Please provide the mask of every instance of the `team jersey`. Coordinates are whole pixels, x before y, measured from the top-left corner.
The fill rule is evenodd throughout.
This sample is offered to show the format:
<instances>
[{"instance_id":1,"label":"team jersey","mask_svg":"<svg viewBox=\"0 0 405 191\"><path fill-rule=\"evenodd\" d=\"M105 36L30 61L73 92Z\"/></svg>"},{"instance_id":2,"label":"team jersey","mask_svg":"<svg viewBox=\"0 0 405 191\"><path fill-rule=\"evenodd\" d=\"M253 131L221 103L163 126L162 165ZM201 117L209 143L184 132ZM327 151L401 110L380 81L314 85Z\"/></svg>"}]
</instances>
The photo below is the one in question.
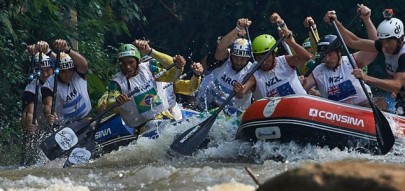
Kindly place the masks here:
<instances>
[{"instance_id":1,"label":"team jersey","mask_svg":"<svg viewBox=\"0 0 405 191\"><path fill-rule=\"evenodd\" d=\"M89 95L87 89L87 82L84 75L80 75L77 71L74 71L73 76L71 82L67 83L63 83L63 82L59 80L56 94L55 111L58 116L58 121L73 121L81 119L87 116L87 115L92 109L90 100ZM44 92L44 89L48 89L48 91L53 92L55 75L51 75L44 84L41 91Z\"/></svg>"},{"instance_id":2,"label":"team jersey","mask_svg":"<svg viewBox=\"0 0 405 191\"><path fill-rule=\"evenodd\" d=\"M138 65L138 73L135 77L128 78L121 72L117 73L109 87L110 91L118 90L122 94L128 94L134 91L135 93L131 98L132 100L123 104L119 110L121 116L128 126L133 127L137 127L150 120L155 118L155 116L169 109L168 100L163 89L163 84L158 85L156 80L154 79L159 70L156 67L156 62L144 62Z\"/></svg>"},{"instance_id":3,"label":"team jersey","mask_svg":"<svg viewBox=\"0 0 405 191\"><path fill-rule=\"evenodd\" d=\"M276 66L272 70L268 71L259 70L254 73L254 76L256 80L256 88L253 94L254 99L257 100L266 97L279 97L288 95L293 94L307 94L305 90L299 81L297 73L295 67L289 65L286 60L284 56L279 56L275 58L275 62Z\"/></svg>"},{"instance_id":4,"label":"team jersey","mask_svg":"<svg viewBox=\"0 0 405 191\"><path fill-rule=\"evenodd\" d=\"M242 70L238 72L232 69L232 64L229 58L225 63L218 68L214 69L209 75L205 76L199 87L197 96L198 106L201 110L210 109L217 106L222 105L223 103L233 91L233 86L236 81L242 82L244 77L249 73L252 65L249 61L246 66ZM250 92L241 99L234 97L228 105L228 106L239 109L245 110L251 103L252 92Z\"/></svg>"},{"instance_id":5,"label":"team jersey","mask_svg":"<svg viewBox=\"0 0 405 191\"><path fill-rule=\"evenodd\" d=\"M390 54L384 53L386 65L386 70L389 76L392 78L396 72L401 72L405 72L405 71L403 71L404 67L405 66L399 67L399 57L405 54L405 44L404 44L399 51L399 53L394 55L392 54ZM402 87L401 92L404 92L405 94L405 83Z\"/></svg>"},{"instance_id":6,"label":"team jersey","mask_svg":"<svg viewBox=\"0 0 405 191\"><path fill-rule=\"evenodd\" d=\"M358 105L362 105L367 99L365 94L358 79L352 74L353 68L351 65L347 56L342 56L341 63L338 67L334 69L330 69L326 67L324 63L317 66L312 73L315 80L319 88L322 97L332 100L350 104Z\"/></svg>"}]
</instances>

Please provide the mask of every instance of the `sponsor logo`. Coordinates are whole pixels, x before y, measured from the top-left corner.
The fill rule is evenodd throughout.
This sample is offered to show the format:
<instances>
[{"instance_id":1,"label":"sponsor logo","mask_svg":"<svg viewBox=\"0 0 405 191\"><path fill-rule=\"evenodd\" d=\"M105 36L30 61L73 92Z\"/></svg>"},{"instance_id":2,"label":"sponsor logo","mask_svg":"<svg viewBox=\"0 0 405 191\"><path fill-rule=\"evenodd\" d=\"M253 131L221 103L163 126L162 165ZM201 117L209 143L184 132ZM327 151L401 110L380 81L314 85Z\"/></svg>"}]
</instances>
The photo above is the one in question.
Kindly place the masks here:
<instances>
[{"instance_id":1,"label":"sponsor logo","mask_svg":"<svg viewBox=\"0 0 405 191\"><path fill-rule=\"evenodd\" d=\"M95 138L96 140L108 135L112 134L111 129L112 128L109 128L101 130L97 132L96 131Z\"/></svg>"},{"instance_id":2,"label":"sponsor logo","mask_svg":"<svg viewBox=\"0 0 405 191\"><path fill-rule=\"evenodd\" d=\"M317 117L330 120L339 122L353 125L358 126L364 127L364 121L365 120L354 117L340 114L337 114L332 112L326 111L310 108L309 112L309 116L312 117Z\"/></svg>"},{"instance_id":3,"label":"sponsor logo","mask_svg":"<svg viewBox=\"0 0 405 191\"><path fill-rule=\"evenodd\" d=\"M77 148L73 149L68 159L70 163L75 164L81 164L89 162L91 156L91 152L84 148Z\"/></svg>"},{"instance_id":4,"label":"sponsor logo","mask_svg":"<svg viewBox=\"0 0 405 191\"><path fill-rule=\"evenodd\" d=\"M273 126L271 127L266 127L256 128L255 130L255 134L257 139L277 139L281 137L281 132L279 127L277 126Z\"/></svg>"},{"instance_id":5,"label":"sponsor logo","mask_svg":"<svg viewBox=\"0 0 405 191\"><path fill-rule=\"evenodd\" d=\"M200 128L199 124L198 126L194 127L194 129L189 132L185 137L182 137L184 138L180 140L180 143L183 143L189 139L189 137L190 137Z\"/></svg>"},{"instance_id":6,"label":"sponsor logo","mask_svg":"<svg viewBox=\"0 0 405 191\"><path fill-rule=\"evenodd\" d=\"M55 140L58 144L60 148L64 150L68 150L74 146L78 143L78 139L76 135L73 130L69 127L65 127L57 133L55 135Z\"/></svg>"},{"instance_id":7,"label":"sponsor logo","mask_svg":"<svg viewBox=\"0 0 405 191\"><path fill-rule=\"evenodd\" d=\"M279 99L273 99L269 101L263 110L263 116L266 117L270 117L273 113L275 109L275 108L279 102L281 100Z\"/></svg>"}]
</instances>

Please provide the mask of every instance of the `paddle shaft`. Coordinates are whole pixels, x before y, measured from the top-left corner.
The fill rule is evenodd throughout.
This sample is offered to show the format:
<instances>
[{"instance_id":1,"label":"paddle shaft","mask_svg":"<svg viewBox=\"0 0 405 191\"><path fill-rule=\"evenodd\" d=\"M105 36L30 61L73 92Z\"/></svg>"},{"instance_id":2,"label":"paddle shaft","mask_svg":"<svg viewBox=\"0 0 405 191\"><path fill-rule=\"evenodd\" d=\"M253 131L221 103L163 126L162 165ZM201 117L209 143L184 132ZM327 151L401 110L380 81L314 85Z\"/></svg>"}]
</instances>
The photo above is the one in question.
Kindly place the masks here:
<instances>
[{"instance_id":1,"label":"paddle shaft","mask_svg":"<svg viewBox=\"0 0 405 191\"><path fill-rule=\"evenodd\" d=\"M41 72L41 67L42 55L43 54L39 53L39 60L37 64L36 65L35 73L36 73L35 79L36 81L35 91L34 106L33 113L32 124L35 124L36 119L37 115L39 94L39 83ZM32 59L35 64L35 54Z\"/></svg>"},{"instance_id":2,"label":"paddle shaft","mask_svg":"<svg viewBox=\"0 0 405 191\"><path fill-rule=\"evenodd\" d=\"M310 32L316 44L320 41L319 40L316 35L315 32L314 27L313 29L313 25L312 25L308 28L310 28Z\"/></svg>"},{"instance_id":3,"label":"paddle shaft","mask_svg":"<svg viewBox=\"0 0 405 191\"><path fill-rule=\"evenodd\" d=\"M395 143L395 139L389 123L385 117L372 101L368 93L364 83L362 79L358 79L367 98L372 109L374 115L376 130L377 141L380 148L381 153L384 154L388 153L391 149L394 143ZM347 56L352 67L355 69L358 67L354 63L354 61L347 47L337 26L335 21L331 19L331 22L336 32L338 37L342 43L345 52Z\"/></svg>"},{"instance_id":4,"label":"paddle shaft","mask_svg":"<svg viewBox=\"0 0 405 191\"><path fill-rule=\"evenodd\" d=\"M56 58L56 60L54 70L54 80L53 95L52 99L51 114L53 114L55 113L55 109L56 103L57 93L59 77L59 73L60 67L59 69L60 61L60 51L57 51Z\"/></svg>"},{"instance_id":5,"label":"paddle shaft","mask_svg":"<svg viewBox=\"0 0 405 191\"><path fill-rule=\"evenodd\" d=\"M327 50L321 53L319 58L317 59L314 67L309 69L304 75L306 77L308 77L316 67L317 66L322 63L322 61L326 55L326 54L330 49L331 51L331 48L335 46L336 43L338 43L338 39L336 39L328 46ZM351 20L347 26L347 28L353 27L352 26L355 22L359 16L359 14L356 14L354 18ZM314 36L315 38L315 33L313 34Z\"/></svg>"}]
</instances>

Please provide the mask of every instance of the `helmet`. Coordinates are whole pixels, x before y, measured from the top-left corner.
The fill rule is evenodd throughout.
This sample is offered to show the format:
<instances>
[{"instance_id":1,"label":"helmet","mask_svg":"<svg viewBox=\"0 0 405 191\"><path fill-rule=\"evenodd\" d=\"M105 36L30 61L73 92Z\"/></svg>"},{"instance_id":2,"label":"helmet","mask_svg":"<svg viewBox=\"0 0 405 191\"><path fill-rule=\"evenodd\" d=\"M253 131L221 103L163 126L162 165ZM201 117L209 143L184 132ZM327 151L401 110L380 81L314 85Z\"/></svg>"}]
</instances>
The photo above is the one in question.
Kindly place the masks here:
<instances>
[{"instance_id":1,"label":"helmet","mask_svg":"<svg viewBox=\"0 0 405 191\"><path fill-rule=\"evenodd\" d=\"M303 45L302 43L303 48L308 49L306 48L311 48L311 45L310 38L306 38L303 43Z\"/></svg>"},{"instance_id":2,"label":"helmet","mask_svg":"<svg viewBox=\"0 0 405 191\"><path fill-rule=\"evenodd\" d=\"M262 34L254 39L252 45L253 53L255 54L259 54L264 53L270 50L276 43L276 41L274 37L270 35L266 34ZM276 52L277 52L277 48L273 51Z\"/></svg>"},{"instance_id":3,"label":"helmet","mask_svg":"<svg viewBox=\"0 0 405 191\"><path fill-rule=\"evenodd\" d=\"M243 57L250 57L251 54L250 53L251 50L250 49L248 40L241 38L239 38L235 40L232 45L231 54L232 55Z\"/></svg>"},{"instance_id":4,"label":"helmet","mask_svg":"<svg viewBox=\"0 0 405 191\"><path fill-rule=\"evenodd\" d=\"M136 58L138 60L140 60L141 56L140 57L140 52L138 50L134 45L130 44L123 44L119 47L118 52L118 59L125 57L129 57L132 56Z\"/></svg>"},{"instance_id":5,"label":"helmet","mask_svg":"<svg viewBox=\"0 0 405 191\"><path fill-rule=\"evenodd\" d=\"M380 23L377 29L377 35L379 39L385 39L389 38L394 37L398 39L402 37L404 34L404 26L401 20L400 20L396 18L390 18L392 19L385 20Z\"/></svg>"},{"instance_id":6,"label":"helmet","mask_svg":"<svg viewBox=\"0 0 405 191\"><path fill-rule=\"evenodd\" d=\"M340 48L342 44L339 39L338 40L336 35L326 35L319 41L317 46L318 52L324 52L328 50L329 48L330 52L332 50L340 49ZM337 41L331 46L333 47L329 47L336 39Z\"/></svg>"},{"instance_id":7,"label":"helmet","mask_svg":"<svg viewBox=\"0 0 405 191\"><path fill-rule=\"evenodd\" d=\"M41 61L41 68L52 67L53 67L53 62L51 58L43 53L41 53L41 58L42 56ZM39 61L39 55L40 53L36 53L35 57L34 60L35 58L35 63L38 63Z\"/></svg>"},{"instance_id":8,"label":"helmet","mask_svg":"<svg viewBox=\"0 0 405 191\"><path fill-rule=\"evenodd\" d=\"M60 53L60 70L64 70L74 68L75 66L75 64L69 55L65 53Z\"/></svg>"}]
</instances>

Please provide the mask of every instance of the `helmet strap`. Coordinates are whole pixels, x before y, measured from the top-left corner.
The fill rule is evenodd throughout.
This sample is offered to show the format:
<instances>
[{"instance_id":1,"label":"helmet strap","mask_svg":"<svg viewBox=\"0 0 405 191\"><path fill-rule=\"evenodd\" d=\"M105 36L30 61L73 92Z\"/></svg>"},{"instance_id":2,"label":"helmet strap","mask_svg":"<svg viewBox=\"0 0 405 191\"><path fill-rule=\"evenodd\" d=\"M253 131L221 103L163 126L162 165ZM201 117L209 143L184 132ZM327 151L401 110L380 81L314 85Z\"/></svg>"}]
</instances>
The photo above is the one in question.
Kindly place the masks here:
<instances>
[{"instance_id":1,"label":"helmet strap","mask_svg":"<svg viewBox=\"0 0 405 191\"><path fill-rule=\"evenodd\" d=\"M341 59L342 55L341 54L341 50L337 49L334 50L336 51L338 58L338 60L336 65L333 69L333 70L337 69L340 65L341 63Z\"/></svg>"},{"instance_id":2,"label":"helmet strap","mask_svg":"<svg viewBox=\"0 0 405 191\"><path fill-rule=\"evenodd\" d=\"M397 45L396 49L393 54L395 55L398 54L404 43L404 35L401 36L401 37L397 39Z\"/></svg>"}]
</instances>

